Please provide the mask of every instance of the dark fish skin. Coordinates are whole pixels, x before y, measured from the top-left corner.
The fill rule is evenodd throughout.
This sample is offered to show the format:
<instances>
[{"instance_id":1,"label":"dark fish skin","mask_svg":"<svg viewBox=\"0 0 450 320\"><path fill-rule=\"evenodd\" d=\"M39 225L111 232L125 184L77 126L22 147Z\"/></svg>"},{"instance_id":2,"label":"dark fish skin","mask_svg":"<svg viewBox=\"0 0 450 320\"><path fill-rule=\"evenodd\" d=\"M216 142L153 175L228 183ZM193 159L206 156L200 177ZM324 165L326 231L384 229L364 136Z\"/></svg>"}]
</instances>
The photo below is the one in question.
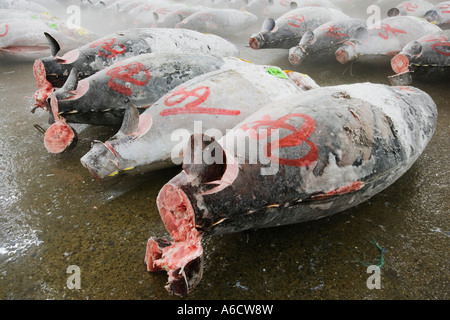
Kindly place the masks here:
<instances>
[{"instance_id":1,"label":"dark fish skin","mask_svg":"<svg viewBox=\"0 0 450 320\"><path fill-rule=\"evenodd\" d=\"M183 296L192 291L199 281L198 274L189 268L189 261L197 261L202 252L200 243L202 236L230 233L259 228L272 227L323 218L360 204L389 186L405 173L422 153L435 131L437 118L437 107L429 95L412 87L392 87L367 83L363 84L318 88L300 96L292 96L265 107L236 126L237 131L229 133L222 139L208 145L195 143L196 136L191 137L191 146L186 149L182 172L167 183L160 191L157 202L162 219L174 239L171 245L156 250L155 242L162 241L155 238L150 238L146 258L149 271L153 267L161 268L169 272L169 292ZM249 155L230 147L229 141L234 141L233 147L242 139L261 139L267 136L267 129L280 129L275 141L266 142L265 155L279 167L269 175L260 170L268 167L260 161L251 164ZM184 244L191 249L185 251L183 271L189 285L178 292L171 284L177 271L168 267L177 263L177 250L182 250ZM224 154L224 162L193 164L191 157L200 146L203 154Z\"/></svg>"},{"instance_id":2,"label":"dark fish skin","mask_svg":"<svg viewBox=\"0 0 450 320\"><path fill-rule=\"evenodd\" d=\"M397 74L389 77L391 83L399 85L407 85L411 83L415 80L428 81L445 81L450 79L450 30L445 30L438 33L420 38L407 44L400 53L395 56L391 61L392 70Z\"/></svg>"},{"instance_id":3,"label":"dark fish skin","mask_svg":"<svg viewBox=\"0 0 450 320\"><path fill-rule=\"evenodd\" d=\"M297 46L290 48L289 53L289 60L292 65L296 65L300 64L304 61L313 61L321 59L326 60L334 60L336 51L340 45L352 37L357 32L359 27L366 27L367 25L366 21L359 19L345 19L330 22L320 26L314 30L306 32Z\"/></svg>"},{"instance_id":4,"label":"dark fish skin","mask_svg":"<svg viewBox=\"0 0 450 320\"><path fill-rule=\"evenodd\" d=\"M201 40L205 40L209 37L214 38L223 44L227 44L227 40L217 37L205 35L192 30L165 28L137 28L111 34L69 52L62 57L54 56L36 60L36 63L42 63L45 69L45 75L47 80L55 87L59 88L63 86L72 68L77 69L79 79L85 78L119 61L145 53L159 52L170 47L169 43L175 46L180 46L179 52L192 52L218 53L221 49L216 44L205 41L202 45ZM157 43L163 39L167 44L167 48L160 48ZM231 55L233 50L224 46L225 55ZM174 50L169 50L166 52L171 52ZM230 47L234 46L230 43Z\"/></svg>"},{"instance_id":5,"label":"dark fish skin","mask_svg":"<svg viewBox=\"0 0 450 320\"><path fill-rule=\"evenodd\" d=\"M288 49L298 44L306 31L312 30L329 21L349 18L347 15L336 9L320 7L304 7L292 10L275 20L272 18L266 18L259 33L254 34L250 37L249 44L255 50L267 48L284 48Z\"/></svg>"},{"instance_id":6,"label":"dark fish skin","mask_svg":"<svg viewBox=\"0 0 450 320\"><path fill-rule=\"evenodd\" d=\"M229 63L234 64L247 63L236 58L226 58L206 54L148 53L122 61L78 82L69 80L64 87L55 91L59 115L69 123L79 123L95 125L121 126L127 105L131 104L137 107L141 113L147 108L172 89L190 79L202 74L217 70Z\"/></svg>"}]
</instances>

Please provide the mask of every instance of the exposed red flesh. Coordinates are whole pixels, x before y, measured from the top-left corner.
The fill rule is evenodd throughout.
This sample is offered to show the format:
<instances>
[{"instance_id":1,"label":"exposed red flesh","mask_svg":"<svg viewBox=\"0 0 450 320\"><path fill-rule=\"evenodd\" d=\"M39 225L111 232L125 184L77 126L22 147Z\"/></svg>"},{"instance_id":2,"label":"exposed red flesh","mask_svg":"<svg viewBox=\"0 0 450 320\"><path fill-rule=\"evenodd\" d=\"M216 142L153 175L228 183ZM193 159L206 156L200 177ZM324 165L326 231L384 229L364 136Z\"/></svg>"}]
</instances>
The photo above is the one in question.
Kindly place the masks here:
<instances>
[{"instance_id":1,"label":"exposed red flesh","mask_svg":"<svg viewBox=\"0 0 450 320\"><path fill-rule=\"evenodd\" d=\"M64 151L69 148L75 139L75 133L69 125L62 121L58 121L52 125L48 128L45 134L44 140L44 144L47 150L51 153L60 153Z\"/></svg>"},{"instance_id":2,"label":"exposed red flesh","mask_svg":"<svg viewBox=\"0 0 450 320\"><path fill-rule=\"evenodd\" d=\"M408 72L409 70L409 60L405 55L401 54L397 54L391 61L391 66L394 72L399 74L400 73Z\"/></svg>"},{"instance_id":3,"label":"exposed red flesh","mask_svg":"<svg viewBox=\"0 0 450 320\"><path fill-rule=\"evenodd\" d=\"M249 43L250 47L255 50L261 49L259 47L259 43L257 39L255 38L250 38Z\"/></svg>"},{"instance_id":4,"label":"exposed red flesh","mask_svg":"<svg viewBox=\"0 0 450 320\"><path fill-rule=\"evenodd\" d=\"M45 68L41 60L36 60L33 67L34 75L37 83L37 87L39 88L36 92L34 96L35 102L35 106L42 108L46 110L49 108L47 101L50 95L53 91L53 88L49 81L46 78L46 73Z\"/></svg>"},{"instance_id":5,"label":"exposed red flesh","mask_svg":"<svg viewBox=\"0 0 450 320\"><path fill-rule=\"evenodd\" d=\"M345 64L348 60L348 56L346 51L344 50L337 50L336 53L336 57L337 61L341 63L341 64Z\"/></svg>"},{"instance_id":6,"label":"exposed red flesh","mask_svg":"<svg viewBox=\"0 0 450 320\"><path fill-rule=\"evenodd\" d=\"M185 193L180 189L173 185L167 184L161 190L157 199L157 203L159 211L166 228L170 233L174 241L169 243L165 240L150 238L148 243L145 261L149 271L153 271L166 270L169 276L169 281L168 290L175 294L183 296L192 290L201 279L202 261L203 249L201 243L201 233L196 229L194 213L191 203Z\"/></svg>"},{"instance_id":7,"label":"exposed red flesh","mask_svg":"<svg viewBox=\"0 0 450 320\"><path fill-rule=\"evenodd\" d=\"M77 139L76 134L72 128L67 124L63 118L58 115L58 106L56 98L52 92L50 100L51 110L53 114L55 121L55 123L48 128L45 134L44 140L44 144L47 150L51 153L61 153L68 149L75 144Z\"/></svg>"}]
</instances>

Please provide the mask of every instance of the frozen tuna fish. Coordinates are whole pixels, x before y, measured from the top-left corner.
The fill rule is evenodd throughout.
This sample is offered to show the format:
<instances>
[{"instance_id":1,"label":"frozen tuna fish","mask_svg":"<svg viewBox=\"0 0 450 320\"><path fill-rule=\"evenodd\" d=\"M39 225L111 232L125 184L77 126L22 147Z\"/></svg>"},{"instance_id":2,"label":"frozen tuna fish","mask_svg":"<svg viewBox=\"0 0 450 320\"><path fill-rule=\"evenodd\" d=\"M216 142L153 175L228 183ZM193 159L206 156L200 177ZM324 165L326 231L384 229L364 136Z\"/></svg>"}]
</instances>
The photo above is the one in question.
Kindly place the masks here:
<instances>
[{"instance_id":1,"label":"frozen tuna fish","mask_svg":"<svg viewBox=\"0 0 450 320\"><path fill-rule=\"evenodd\" d=\"M165 270L169 277L166 289L173 294L184 296L194 289L202 277L203 255L202 240L203 236L237 232L249 229L272 227L322 218L358 205L391 185L409 169L425 149L435 130L437 115L436 105L427 93L411 87L399 87L366 83L319 88L275 102L254 113L219 140L208 144L206 136L191 137L191 147L186 149L182 171L161 189L157 198L157 205L162 219L171 237L171 241L153 237L149 239L145 259L149 271ZM260 154L256 157L250 148L240 148L246 142L253 141ZM198 153L200 161L195 162Z\"/></svg>"},{"instance_id":2,"label":"frozen tuna fish","mask_svg":"<svg viewBox=\"0 0 450 320\"><path fill-rule=\"evenodd\" d=\"M134 168L134 172L140 172L173 166L180 163L182 158L180 154L193 132L213 131L216 135L225 133L225 129L230 129L249 115L268 103L287 96L304 91L300 78L307 78L307 87L311 83L306 76L293 72L285 72L276 67L256 65L249 63L245 63L237 68L216 71L199 76L182 84L168 93L138 117L138 110L128 109L121 129L118 134L105 143L98 142L94 144L92 148L81 160L83 166L87 168L93 176L100 180ZM294 82L290 77L295 78ZM313 87L318 87L313 83Z\"/></svg>"},{"instance_id":3,"label":"frozen tuna fish","mask_svg":"<svg viewBox=\"0 0 450 320\"><path fill-rule=\"evenodd\" d=\"M401 3L390 9L386 14L390 17L401 15L406 16L406 15L410 16L423 17L429 10L433 9L434 5L428 1L422 0L408 0Z\"/></svg>"},{"instance_id":4,"label":"frozen tuna fish","mask_svg":"<svg viewBox=\"0 0 450 320\"><path fill-rule=\"evenodd\" d=\"M340 8L331 1L327 0L249 0L245 8L259 17L279 17L284 14L291 10L296 9L302 7L318 7L316 6L338 9Z\"/></svg>"},{"instance_id":5,"label":"frozen tuna fish","mask_svg":"<svg viewBox=\"0 0 450 320\"><path fill-rule=\"evenodd\" d=\"M236 56L239 52L236 46L230 42L216 35L204 34L192 30L167 28L137 28L111 34L69 52L61 57L56 56L59 49L58 43L50 38L53 48L53 53L51 57L36 60L34 66L34 73L37 83L38 89L35 95L35 106L44 108L48 107L47 100L54 87L60 88L64 85L73 67L77 70L79 79L83 79L118 62L141 54L158 52L177 53L196 53L201 52L221 56Z\"/></svg>"},{"instance_id":6,"label":"frozen tuna fish","mask_svg":"<svg viewBox=\"0 0 450 320\"><path fill-rule=\"evenodd\" d=\"M424 18L428 21L435 24L441 28L442 29L450 29L450 1L446 1L438 4L432 9L426 13Z\"/></svg>"},{"instance_id":7,"label":"frozen tuna fish","mask_svg":"<svg viewBox=\"0 0 450 320\"><path fill-rule=\"evenodd\" d=\"M53 114L57 113L59 119L63 118L68 123L83 123L81 124L120 126L123 122L126 106L133 103L141 113L173 88L199 75L221 69L235 68L249 63L237 58L222 57L205 54L157 53L149 53L130 58L117 63L87 78L78 81L76 69L73 69L65 85L51 94L52 111L48 122L52 123L54 119ZM46 133L46 140L50 141L52 139ZM58 153L54 150L48 149L49 152Z\"/></svg>"},{"instance_id":8,"label":"frozen tuna fish","mask_svg":"<svg viewBox=\"0 0 450 320\"><path fill-rule=\"evenodd\" d=\"M446 80L450 79L450 30L445 30L433 35L420 38L407 44L400 53L395 56L391 61L391 65L396 75L389 77L390 81L394 84L399 85L403 85L410 84L415 79L430 81Z\"/></svg>"},{"instance_id":9,"label":"frozen tuna fish","mask_svg":"<svg viewBox=\"0 0 450 320\"><path fill-rule=\"evenodd\" d=\"M335 60L335 51L346 41L355 36L360 27L366 27L367 25L366 21L359 19L344 19L346 20L341 20L329 22L319 27L312 31L307 31L303 36L299 44L289 50L289 62L293 65L298 65L307 60L316 60L320 59L331 60Z\"/></svg>"},{"instance_id":10,"label":"frozen tuna fish","mask_svg":"<svg viewBox=\"0 0 450 320\"><path fill-rule=\"evenodd\" d=\"M211 33L223 36L227 36L239 33L245 31L257 21L257 17L253 14L247 11L232 9L220 9L208 8L196 12L190 15L177 25L178 28L184 28L206 33Z\"/></svg>"},{"instance_id":11,"label":"frozen tuna fish","mask_svg":"<svg viewBox=\"0 0 450 320\"><path fill-rule=\"evenodd\" d=\"M50 34L59 41L63 50L67 51L97 39L97 36L82 28L69 28L64 21L55 19L44 19L37 15L30 15L23 19L16 19L13 14L10 20L3 19L0 23L0 58L6 58L15 60L32 61L38 58L48 56L50 52L47 39L45 34Z\"/></svg>"},{"instance_id":12,"label":"frozen tuna fish","mask_svg":"<svg viewBox=\"0 0 450 320\"><path fill-rule=\"evenodd\" d=\"M440 28L428 22L423 19L411 16L397 16L388 18L382 20L379 28L375 28L369 29L361 27L354 37L341 46L336 52L336 59L343 64L352 61L358 61L364 63L376 64L379 63L384 64L389 63L393 56L401 51L405 45L411 41L426 35L431 35L442 30Z\"/></svg>"},{"instance_id":13,"label":"frozen tuna fish","mask_svg":"<svg viewBox=\"0 0 450 320\"><path fill-rule=\"evenodd\" d=\"M304 7L292 10L275 20L271 18L266 18L263 23L262 30L258 33L252 35L249 41L249 45L254 49L273 48L290 48L298 45L305 32L309 30L313 30L325 23L335 20L339 20L350 19L347 15L336 9L321 7Z\"/></svg>"}]
</instances>

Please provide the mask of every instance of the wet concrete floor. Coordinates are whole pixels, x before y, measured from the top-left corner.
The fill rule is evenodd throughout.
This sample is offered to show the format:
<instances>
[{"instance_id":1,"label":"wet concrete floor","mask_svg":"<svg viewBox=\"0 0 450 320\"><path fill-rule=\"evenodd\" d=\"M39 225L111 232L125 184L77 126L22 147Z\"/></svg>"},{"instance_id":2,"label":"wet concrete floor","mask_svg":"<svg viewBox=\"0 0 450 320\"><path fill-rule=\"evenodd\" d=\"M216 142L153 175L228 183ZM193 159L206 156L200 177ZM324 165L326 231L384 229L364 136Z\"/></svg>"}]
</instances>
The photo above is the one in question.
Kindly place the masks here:
<instances>
[{"instance_id":1,"label":"wet concrete floor","mask_svg":"<svg viewBox=\"0 0 450 320\"><path fill-rule=\"evenodd\" d=\"M41 110L31 115L32 99L36 86L32 71L32 63L0 63L0 299L157 299L181 299L169 295L165 289L167 273L147 273L144 261L147 240L151 236L168 236L157 210L155 200L160 188L181 169L175 168L134 176L121 176L111 182L99 183L82 167L79 160L89 149L92 139L105 140L114 134L116 129L101 127L80 128L78 147L70 152L59 155L48 154L43 144L43 135L35 129L34 124L47 127L47 114ZM450 204L449 196L450 180L450 92L448 83L413 83L431 95L438 107L439 115L436 133L425 151L408 172L390 187L363 204L325 219L299 224L204 238L205 264L203 280L188 299L450 299L450 226L449 222ZM258 63L270 64L309 74L321 86L361 82L388 83L387 76L393 74L389 68L370 67L354 64L351 70L336 63L293 67L287 62L287 50L250 50L242 37L238 39L242 58ZM381 289L369 289L366 283L369 276L366 266L379 264L381 256L383 260L380 279ZM69 289L68 282L70 265L80 267L80 289ZM386 250L382 253L373 240Z\"/></svg>"}]
</instances>

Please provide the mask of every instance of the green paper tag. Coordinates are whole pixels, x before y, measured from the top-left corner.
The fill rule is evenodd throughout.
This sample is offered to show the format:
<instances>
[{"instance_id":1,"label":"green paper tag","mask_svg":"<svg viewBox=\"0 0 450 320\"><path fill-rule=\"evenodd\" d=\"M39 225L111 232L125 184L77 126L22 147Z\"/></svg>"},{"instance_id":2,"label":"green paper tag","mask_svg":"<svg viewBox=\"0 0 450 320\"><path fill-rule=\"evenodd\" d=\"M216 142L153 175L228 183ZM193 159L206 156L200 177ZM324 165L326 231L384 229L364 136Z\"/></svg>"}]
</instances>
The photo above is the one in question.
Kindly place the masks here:
<instances>
[{"instance_id":1,"label":"green paper tag","mask_svg":"<svg viewBox=\"0 0 450 320\"><path fill-rule=\"evenodd\" d=\"M288 79L287 75L279 68L277 67L270 67L265 69L269 72L268 73L274 76L281 79Z\"/></svg>"}]
</instances>

